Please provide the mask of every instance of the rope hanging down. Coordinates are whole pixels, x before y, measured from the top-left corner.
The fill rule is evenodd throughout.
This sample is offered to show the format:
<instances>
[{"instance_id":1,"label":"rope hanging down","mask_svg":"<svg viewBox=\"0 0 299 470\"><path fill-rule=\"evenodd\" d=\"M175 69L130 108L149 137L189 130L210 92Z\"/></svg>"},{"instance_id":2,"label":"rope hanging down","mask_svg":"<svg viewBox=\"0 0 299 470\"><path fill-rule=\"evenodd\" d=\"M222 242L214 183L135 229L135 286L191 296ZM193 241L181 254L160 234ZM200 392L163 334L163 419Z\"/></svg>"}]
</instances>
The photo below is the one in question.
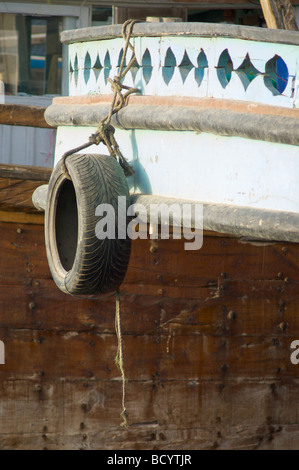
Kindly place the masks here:
<instances>
[{"instance_id":1,"label":"rope hanging down","mask_svg":"<svg viewBox=\"0 0 299 470\"><path fill-rule=\"evenodd\" d=\"M128 104L128 98L130 94L139 92L138 88L129 87L122 84L122 81L127 73L136 62L136 57L134 48L130 42L131 33L134 25L138 20L127 20L122 27L122 35L125 41L122 57L117 76L112 79L108 78L113 94L113 98L111 104L109 113L100 121L96 132L90 136L88 141L80 146L66 152L61 159L64 173L68 179L71 179L66 166L66 158L71 155L80 151L94 144L98 146L101 142L106 145L111 156L116 159L118 158L119 163L122 167L126 176L131 176L134 172L131 166L121 152L114 136L115 129L111 124L111 120L112 116ZM125 66L125 61L128 48L130 48L132 52L132 56L127 66ZM124 94L122 93L123 89L127 90Z\"/></svg>"},{"instance_id":2,"label":"rope hanging down","mask_svg":"<svg viewBox=\"0 0 299 470\"><path fill-rule=\"evenodd\" d=\"M121 374L122 380L122 408L121 417L124 419L120 426L128 427L128 415L125 403L126 387L126 381L124 368L123 351L123 342L121 330L120 306L119 292L116 292L116 307L115 324L115 328L118 341L118 345L117 354L115 358L115 362Z\"/></svg>"}]
</instances>

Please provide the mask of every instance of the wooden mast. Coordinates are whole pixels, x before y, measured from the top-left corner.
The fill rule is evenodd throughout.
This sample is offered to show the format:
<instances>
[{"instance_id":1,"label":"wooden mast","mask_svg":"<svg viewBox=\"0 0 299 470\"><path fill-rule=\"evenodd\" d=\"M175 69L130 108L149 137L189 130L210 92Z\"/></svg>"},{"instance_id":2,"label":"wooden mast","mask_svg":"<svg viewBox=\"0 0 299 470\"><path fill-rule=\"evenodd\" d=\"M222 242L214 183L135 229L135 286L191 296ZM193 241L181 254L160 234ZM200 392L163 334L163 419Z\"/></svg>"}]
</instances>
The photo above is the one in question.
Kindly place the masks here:
<instances>
[{"instance_id":1,"label":"wooden mast","mask_svg":"<svg viewBox=\"0 0 299 470\"><path fill-rule=\"evenodd\" d=\"M296 23L294 12L292 5L291 0L261 0L261 5L263 12L268 28L276 29L293 30L298 30L298 27Z\"/></svg>"}]
</instances>

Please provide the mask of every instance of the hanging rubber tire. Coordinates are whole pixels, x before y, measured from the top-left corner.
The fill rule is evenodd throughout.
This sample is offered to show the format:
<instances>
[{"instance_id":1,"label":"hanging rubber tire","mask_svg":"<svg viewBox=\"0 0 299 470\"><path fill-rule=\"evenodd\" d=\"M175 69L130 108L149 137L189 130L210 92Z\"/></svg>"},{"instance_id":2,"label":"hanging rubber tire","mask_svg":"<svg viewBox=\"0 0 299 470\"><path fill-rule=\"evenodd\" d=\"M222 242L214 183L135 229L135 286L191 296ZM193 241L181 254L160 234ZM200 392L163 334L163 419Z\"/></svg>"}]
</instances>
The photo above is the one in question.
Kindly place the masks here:
<instances>
[{"instance_id":1,"label":"hanging rubber tire","mask_svg":"<svg viewBox=\"0 0 299 470\"><path fill-rule=\"evenodd\" d=\"M74 295L87 295L102 294L116 291L124 279L130 258L131 242L127 235L127 210L130 200L128 187L125 175L119 163L112 157L104 155L89 154L83 155L76 154L68 157L66 163L70 180L65 173L61 161L57 163L53 171L49 182L45 215L45 241L48 263L53 279L61 291ZM97 207L101 204L107 204L114 209L115 238L107 237L100 239L96 233L97 223L107 221L108 212L103 212L102 217L95 215ZM118 208L118 196L123 196L125 211L124 218L119 219ZM122 223L126 230L122 232L122 238L118 238L118 227Z\"/></svg>"}]
</instances>

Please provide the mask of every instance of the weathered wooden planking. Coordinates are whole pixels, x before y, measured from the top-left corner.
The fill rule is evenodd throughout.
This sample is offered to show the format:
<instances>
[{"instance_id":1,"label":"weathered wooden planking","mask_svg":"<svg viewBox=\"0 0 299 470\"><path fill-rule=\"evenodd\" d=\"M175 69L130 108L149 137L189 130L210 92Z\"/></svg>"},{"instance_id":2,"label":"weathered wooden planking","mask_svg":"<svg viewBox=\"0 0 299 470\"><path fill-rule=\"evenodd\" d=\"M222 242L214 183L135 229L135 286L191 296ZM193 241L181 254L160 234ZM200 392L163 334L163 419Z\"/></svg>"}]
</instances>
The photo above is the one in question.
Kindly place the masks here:
<instances>
[{"instance_id":1,"label":"weathered wooden planking","mask_svg":"<svg viewBox=\"0 0 299 470\"><path fill-rule=\"evenodd\" d=\"M265 330L274 335L291 335L299 329L299 319L296 313L299 307L298 287L290 286L283 297L270 281L263 283L263 288L255 283L250 283L244 287L241 282L234 282L229 286L236 294L225 293L217 298L209 298L209 290L206 293L208 300L176 299L165 297L161 300L155 296L131 295L121 295L122 327L124 334L154 334L157 330L167 335L170 327L190 335L209 334L220 336L264 334ZM24 311L22 326L26 328L60 330L62 316L64 329L79 331L95 328L98 333L114 333L115 299L103 302L78 300L58 292L52 280L33 280L29 278L22 283L12 278L5 280L1 278L0 291L1 327L13 328L18 320L19 310ZM13 303L7 300L13 297L17 288L18 294Z\"/></svg>"},{"instance_id":2,"label":"weathered wooden planking","mask_svg":"<svg viewBox=\"0 0 299 470\"><path fill-rule=\"evenodd\" d=\"M47 123L44 118L44 113L46 108L37 106L21 105L15 104L5 103L0 105L0 124L5 125L12 125L33 127L44 128L52 128Z\"/></svg>"},{"instance_id":3,"label":"weathered wooden planking","mask_svg":"<svg viewBox=\"0 0 299 470\"><path fill-rule=\"evenodd\" d=\"M149 334L124 334L123 338L127 376L128 380L149 380L154 374L159 374L160 380L195 380L199 378L203 380L225 380L243 378L277 380L286 378L295 379L298 375L297 367L290 363L291 347L292 341L297 339L297 335L283 335L272 332L262 335L238 335L188 334L187 328L181 329L174 324L170 324L165 332L158 328ZM19 323L14 329L0 328L0 338L4 341L7 366L1 370L1 379L16 378L28 379L42 371L47 380L54 380L58 377L74 379L93 377L110 380L120 377L114 363L117 346L115 335L111 333L98 333L96 329L84 332L70 331L56 331L36 329L27 329L22 327L22 312Z\"/></svg>"},{"instance_id":4,"label":"weathered wooden planking","mask_svg":"<svg viewBox=\"0 0 299 470\"><path fill-rule=\"evenodd\" d=\"M41 184L48 181L52 172L52 168L38 167L36 166L34 167L26 165L18 165L6 164L0 163L0 178L6 178L15 180L16 179L25 180L23 181L33 180L37 181Z\"/></svg>"},{"instance_id":5,"label":"weathered wooden planking","mask_svg":"<svg viewBox=\"0 0 299 470\"><path fill-rule=\"evenodd\" d=\"M128 404L131 411L131 424L129 429L120 428L118 424L119 418L120 384L116 382L85 381L81 382L32 383L24 381L3 381L0 390L4 405L0 427L0 449L58 449L233 449L263 449L296 448L299 428L295 418L298 413L297 389L283 386L277 388L274 393L270 383L232 383L222 389L217 383L172 382L158 386L154 383L135 382L129 385Z\"/></svg>"},{"instance_id":6,"label":"weathered wooden planking","mask_svg":"<svg viewBox=\"0 0 299 470\"><path fill-rule=\"evenodd\" d=\"M237 329L242 323L242 332L259 331L258 324L267 325L274 333L282 321L286 322L287 334L299 324L295 313L298 300L298 258L296 245L270 244L263 246L239 243L235 238L206 237L202 250L193 252L191 261L189 253L182 251L182 241L159 241L157 251L151 253L151 244L149 240L134 241L129 270L121 290L122 308L125 315L123 328L125 332L135 333L154 330L156 326L170 323L194 325L193 332L197 327L206 329L208 324L205 319L208 315L211 320L210 325L216 324L219 334L227 328L225 319L232 310L237 313L237 319L230 322L230 328ZM32 225L1 223L0 234L2 241L1 252L6 255L0 257L0 301L5 303L18 285L19 295L17 300L31 315L26 318L25 327L60 327L60 311L63 311L66 327L75 325L78 330L95 324L102 330L113 332L114 298L104 302L105 308L102 313L99 302L79 300L61 293L52 281L45 254L43 227ZM14 326L14 305L5 305L2 321L9 326ZM84 315L78 316L82 308L86 309Z\"/></svg>"},{"instance_id":7,"label":"weathered wooden planking","mask_svg":"<svg viewBox=\"0 0 299 470\"><path fill-rule=\"evenodd\" d=\"M34 206L32 202L32 194L37 187L48 182L51 174L51 169L35 167L34 169L27 166L10 165L0 164L0 220L16 222L20 221L24 223L32 221L34 223L43 223L43 219ZM5 212L18 212L17 216L14 214L5 214ZM31 219L30 219L27 214L34 214ZM27 216L27 220L24 218Z\"/></svg>"},{"instance_id":8,"label":"weathered wooden planking","mask_svg":"<svg viewBox=\"0 0 299 470\"><path fill-rule=\"evenodd\" d=\"M266 244L242 243L230 237L205 237L202 249L192 253L183 251L183 240L160 240L153 245L149 240L138 240L133 243L129 269L121 291L121 312L127 382L126 404L129 414L130 426L127 430L120 427L121 397L121 378L114 362L117 346L114 324L115 306L113 298L105 301L76 299L61 293L52 281L45 254L43 225L0 223L0 339L5 342L6 364L0 366L1 419L0 424L0 448L35 449L196 449L235 448L246 449L297 448L298 434L298 367L290 362L291 340L299 338L298 309L299 304L298 281L299 248L294 244Z\"/></svg>"},{"instance_id":9,"label":"weathered wooden planking","mask_svg":"<svg viewBox=\"0 0 299 470\"><path fill-rule=\"evenodd\" d=\"M219 281L219 285L226 280L278 280L282 285L299 280L299 270L298 245L294 244L274 243L243 243L234 238L226 237L205 237L202 249L191 251L184 251L183 246L184 240L158 240L158 250L153 252L151 245L151 240L137 240L135 244L137 249L133 250L130 263L130 269L127 274L124 290L129 291L131 284L138 282L142 289L146 289L148 284L168 288L169 292L178 293L180 297L184 293L179 289L197 289L204 286L216 289ZM50 277L46 262L41 256L40 250L44 250L44 238L43 227L20 224L0 224L1 249L5 251L10 250L10 255L17 260L22 278L23 274L27 277ZM33 271L27 271L22 263L28 260L28 256L32 258L31 263L32 267L41 266ZM160 294L157 292L149 291L147 295ZM10 270L13 262L8 264L7 269ZM143 290L143 296L147 291Z\"/></svg>"}]
</instances>

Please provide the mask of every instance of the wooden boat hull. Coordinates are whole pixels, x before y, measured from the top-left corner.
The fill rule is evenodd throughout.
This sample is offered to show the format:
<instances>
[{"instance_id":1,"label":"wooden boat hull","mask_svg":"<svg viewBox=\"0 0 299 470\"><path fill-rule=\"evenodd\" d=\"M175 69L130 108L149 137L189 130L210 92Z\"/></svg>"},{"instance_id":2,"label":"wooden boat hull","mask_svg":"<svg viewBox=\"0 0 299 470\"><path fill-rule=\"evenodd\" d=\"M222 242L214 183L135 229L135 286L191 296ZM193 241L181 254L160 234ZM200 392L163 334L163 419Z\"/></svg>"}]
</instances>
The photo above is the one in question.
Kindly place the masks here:
<instances>
[{"instance_id":1,"label":"wooden boat hull","mask_svg":"<svg viewBox=\"0 0 299 470\"><path fill-rule=\"evenodd\" d=\"M150 103L147 96L135 96L114 121L116 131L128 157L137 165L132 197L174 197L199 201L206 212L202 247L198 250L184 250L185 239L154 240L149 237L133 240L129 267L120 291L120 312L126 384L125 404L128 414L128 428L122 427L122 377L115 363L118 341L115 329L116 298L84 299L64 294L55 285L49 270L45 250L43 216L32 204L28 192L48 182L46 177L3 169L1 180L0 232L2 243L0 286L1 323L0 338L5 347L5 364L0 364L1 394L0 446L4 449L106 449L110 450L285 449L298 449L298 355L299 328L297 312L299 303L298 191L296 187L298 132L293 132L298 121L298 84L296 64L299 43L296 34L278 32L279 41L273 45L274 32L221 26L205 27L190 25L187 34L191 52L188 63L180 25L136 25L135 40L140 68L137 72L143 92L162 103L147 135L145 116L151 120L151 113L141 115L137 111ZM57 126L56 163L64 152L86 139L109 108L105 79L117 70L117 62L122 44L119 27L102 29L101 48L97 51L98 28L63 35L64 43L70 43L70 97L55 100L45 114L49 125ZM288 84L282 93L276 81L276 94L266 75L277 62L276 53L288 65ZM177 107L179 118L169 121L164 98L174 99L182 80L183 108ZM258 218L259 211L264 211L278 224L264 231L264 218ZM222 221L227 217L229 224L221 225L219 216L223 202L231 211L224 210ZM250 137L243 114L254 126L255 138ZM230 103L237 83L241 103ZM230 81L227 77L228 54L234 63ZM208 74L200 51L202 46L211 68ZM190 82L197 84L197 103L193 98ZM218 98L227 109L211 109ZM163 79L161 91L150 75ZM263 98L261 104L246 101L254 96ZM109 61L106 52L107 42L113 46ZM184 119L186 105L194 119ZM259 73L247 84L254 67ZM259 118L273 127L258 126ZM211 216L213 205L217 206L216 218ZM151 63L146 51L152 46ZM102 87L99 96L95 96L98 84ZM134 113L130 115L130 105L135 103ZM259 57L254 56L258 43ZM194 102L188 105L186 95ZM172 48L173 36L177 46Z\"/></svg>"},{"instance_id":2,"label":"wooden boat hull","mask_svg":"<svg viewBox=\"0 0 299 470\"><path fill-rule=\"evenodd\" d=\"M299 246L295 243L243 243L238 238L205 231L202 249L186 253L183 240L133 240L130 264L121 292L121 317L124 346L124 362L127 381L126 403L130 428L121 428L122 379L114 361L117 349L115 329L115 300L84 300L65 295L55 286L48 268L44 244L43 214L36 211L30 200L24 200L24 188L31 182L31 189L45 183L45 178L9 173L2 171L1 190L6 196L6 205L2 202L0 230L2 243L0 288L1 316L0 338L5 344L5 364L1 365L1 403L0 440L2 449L176 449L297 449L299 426L297 421L298 365L291 362L292 342L299 339L299 326L297 322Z\"/></svg>"}]
</instances>

